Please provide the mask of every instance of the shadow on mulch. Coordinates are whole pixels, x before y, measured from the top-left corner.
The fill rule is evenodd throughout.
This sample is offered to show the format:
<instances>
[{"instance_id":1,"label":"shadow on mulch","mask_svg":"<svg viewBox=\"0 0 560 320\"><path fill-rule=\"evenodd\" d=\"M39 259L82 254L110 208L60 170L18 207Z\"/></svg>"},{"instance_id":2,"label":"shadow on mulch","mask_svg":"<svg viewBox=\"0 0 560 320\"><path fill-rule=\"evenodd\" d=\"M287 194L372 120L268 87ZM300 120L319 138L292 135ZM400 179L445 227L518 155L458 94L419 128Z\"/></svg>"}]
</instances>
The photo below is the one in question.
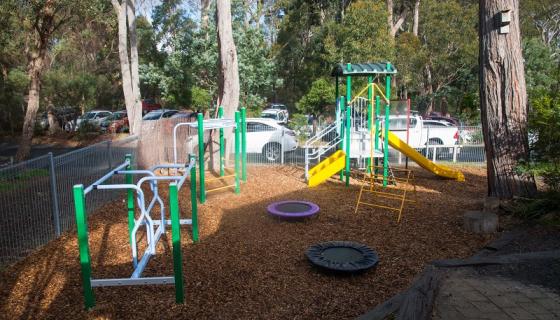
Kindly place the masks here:
<instances>
[{"instance_id":1,"label":"shadow on mulch","mask_svg":"<svg viewBox=\"0 0 560 320\"><path fill-rule=\"evenodd\" d=\"M182 229L183 257L186 302L182 305L175 305L173 286L151 286L95 288L97 307L91 312L84 312L75 231L67 233L37 251L27 258L9 267L0 274L0 318L13 319L49 318L64 319L90 318L231 319L347 319L355 317L407 287L427 262L437 259L468 257L492 238L465 233L461 228L463 211L479 209L487 186L483 170L467 168L465 183L438 179L426 172L416 171L417 183L416 203L407 204L402 223L397 224L394 214L378 209L362 208L354 215L354 208L359 188L355 183L348 188L334 179L310 190L301 179L302 170L287 167L273 168L250 168L248 184L242 184L242 194L237 196L230 192L209 194L207 203L199 206L201 241L193 245L188 228ZM132 269L128 242L125 203L120 199L90 215L90 241L94 278L129 277ZM381 261L374 271L350 277L335 277L319 272L309 264L303 253L309 245L330 240L345 240L363 243L376 250ZM290 199L316 202L321 209L318 215L298 224L271 218L266 212L266 206L273 201ZM163 239L158 248L158 254L147 266L144 276L172 275L173 267L169 239ZM189 192L186 188L180 191L182 216L190 216ZM167 192L164 187L161 192L167 200Z\"/></svg>"}]
</instances>

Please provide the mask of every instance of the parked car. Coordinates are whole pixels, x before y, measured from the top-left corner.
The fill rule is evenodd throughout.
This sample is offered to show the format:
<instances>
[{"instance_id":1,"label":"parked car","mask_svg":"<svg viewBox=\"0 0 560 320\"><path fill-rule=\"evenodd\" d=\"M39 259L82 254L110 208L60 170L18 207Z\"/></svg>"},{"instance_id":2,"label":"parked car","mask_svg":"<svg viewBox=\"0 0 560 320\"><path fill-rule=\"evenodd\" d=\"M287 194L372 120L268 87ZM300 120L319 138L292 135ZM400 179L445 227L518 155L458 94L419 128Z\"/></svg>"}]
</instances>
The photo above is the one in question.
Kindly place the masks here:
<instances>
[{"instance_id":1,"label":"parked car","mask_svg":"<svg viewBox=\"0 0 560 320\"><path fill-rule=\"evenodd\" d=\"M157 103L154 99L143 99L142 102L142 114L144 115L152 111L154 111L162 108L161 104Z\"/></svg>"},{"instance_id":2,"label":"parked car","mask_svg":"<svg viewBox=\"0 0 560 320\"><path fill-rule=\"evenodd\" d=\"M125 110L115 112L109 117L100 124L101 131L108 131L114 133L127 132L129 129L129 124L127 116L127 111Z\"/></svg>"},{"instance_id":3,"label":"parked car","mask_svg":"<svg viewBox=\"0 0 560 320\"><path fill-rule=\"evenodd\" d=\"M287 114L283 110L273 109L265 109L261 114L261 118L267 118L272 119L281 124L286 124L288 120Z\"/></svg>"},{"instance_id":4,"label":"parked car","mask_svg":"<svg viewBox=\"0 0 560 320\"><path fill-rule=\"evenodd\" d=\"M455 126L447 126L447 125L437 121L431 121L427 122L419 116L409 117L409 125L408 144L416 148L421 148L427 145L442 145L451 146L457 144L459 136L459 129ZM401 139L406 142L407 116L390 116L389 121L389 129Z\"/></svg>"},{"instance_id":5,"label":"parked car","mask_svg":"<svg viewBox=\"0 0 560 320\"><path fill-rule=\"evenodd\" d=\"M289 112L287 106L283 104L277 103L271 103L273 104L269 104L265 109L266 110L279 110L285 113L286 122L289 118Z\"/></svg>"},{"instance_id":6,"label":"parked car","mask_svg":"<svg viewBox=\"0 0 560 320\"><path fill-rule=\"evenodd\" d=\"M197 115L196 112L181 111L181 112L176 113L169 118L175 119L179 118L184 119L196 119Z\"/></svg>"},{"instance_id":7,"label":"parked car","mask_svg":"<svg viewBox=\"0 0 560 320\"><path fill-rule=\"evenodd\" d=\"M112 112L105 110L93 110L83 114L83 115L78 118L76 123L75 130L78 130L81 125L86 122L95 126L99 127L103 121L105 121L108 117L112 115Z\"/></svg>"},{"instance_id":8,"label":"parked car","mask_svg":"<svg viewBox=\"0 0 560 320\"><path fill-rule=\"evenodd\" d=\"M281 157L281 151L283 148L284 152L294 151L297 147L295 132L277 123L275 120L267 118L246 118L247 132L246 136L247 142L247 153L253 153L262 154L265 159L271 162L278 161Z\"/></svg>"},{"instance_id":9,"label":"parked car","mask_svg":"<svg viewBox=\"0 0 560 320\"><path fill-rule=\"evenodd\" d=\"M169 118L179 112L177 111L179 110L162 109L158 109L160 110L155 110L148 113L143 117L143 120L159 120L163 118Z\"/></svg>"}]
</instances>

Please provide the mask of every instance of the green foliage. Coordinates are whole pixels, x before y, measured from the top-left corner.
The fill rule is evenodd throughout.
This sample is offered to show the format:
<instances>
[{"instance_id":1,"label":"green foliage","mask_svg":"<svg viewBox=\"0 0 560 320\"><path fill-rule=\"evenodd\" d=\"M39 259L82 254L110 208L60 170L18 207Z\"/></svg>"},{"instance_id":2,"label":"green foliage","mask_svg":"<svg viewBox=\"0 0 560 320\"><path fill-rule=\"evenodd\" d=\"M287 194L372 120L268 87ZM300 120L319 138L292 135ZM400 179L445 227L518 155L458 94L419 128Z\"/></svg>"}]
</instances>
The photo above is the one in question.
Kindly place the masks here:
<instances>
[{"instance_id":1,"label":"green foliage","mask_svg":"<svg viewBox=\"0 0 560 320\"><path fill-rule=\"evenodd\" d=\"M557 210L560 208L560 193L556 192L547 192L534 199L519 199L511 206L511 212L516 216L524 220L531 221L537 221L545 224L556 225L560 225L560 211Z\"/></svg>"},{"instance_id":2,"label":"green foliage","mask_svg":"<svg viewBox=\"0 0 560 320\"><path fill-rule=\"evenodd\" d=\"M297 104L297 109L301 112L307 114L319 115L324 111L326 106L333 105L335 104L335 87L332 81L322 78L320 78L312 83L310 90L303 96Z\"/></svg>"},{"instance_id":3,"label":"green foliage","mask_svg":"<svg viewBox=\"0 0 560 320\"><path fill-rule=\"evenodd\" d=\"M212 97L208 91L202 88L196 86L192 88L192 108L195 110L199 110L204 111L208 109L211 105L212 101Z\"/></svg>"},{"instance_id":4,"label":"green foliage","mask_svg":"<svg viewBox=\"0 0 560 320\"><path fill-rule=\"evenodd\" d=\"M558 53L560 55L560 48L556 48L556 54L553 49L547 46L538 38L523 39L523 54L525 61L525 70L528 95L533 98L538 96L544 92L551 92L559 87L560 73Z\"/></svg>"},{"instance_id":5,"label":"green foliage","mask_svg":"<svg viewBox=\"0 0 560 320\"><path fill-rule=\"evenodd\" d=\"M394 61L394 40L389 33L386 23L387 19L387 12L384 2L380 1L373 2L363 0L359 0L351 3L341 24L333 22L329 24L328 34L325 40L325 47L326 51L325 60L331 65L337 62L343 61L348 62L365 62Z\"/></svg>"}]
</instances>

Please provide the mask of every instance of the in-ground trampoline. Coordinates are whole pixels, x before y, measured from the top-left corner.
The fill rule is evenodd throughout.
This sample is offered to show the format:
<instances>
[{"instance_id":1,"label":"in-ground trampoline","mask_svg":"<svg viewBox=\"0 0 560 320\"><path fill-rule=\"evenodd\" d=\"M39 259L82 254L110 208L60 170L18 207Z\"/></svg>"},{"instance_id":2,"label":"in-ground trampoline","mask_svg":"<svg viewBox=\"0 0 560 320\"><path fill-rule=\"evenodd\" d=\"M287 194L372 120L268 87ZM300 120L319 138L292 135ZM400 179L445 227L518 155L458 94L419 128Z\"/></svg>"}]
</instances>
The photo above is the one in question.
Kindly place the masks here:
<instances>
[{"instance_id":1,"label":"in-ground trampoline","mask_svg":"<svg viewBox=\"0 0 560 320\"><path fill-rule=\"evenodd\" d=\"M305 201L292 200L283 201L275 202L269 205L268 205L267 209L270 214L277 217L285 219L298 218L302 218L309 217L315 215L319 211L319 207L315 204L311 202Z\"/></svg>"},{"instance_id":2,"label":"in-ground trampoline","mask_svg":"<svg viewBox=\"0 0 560 320\"><path fill-rule=\"evenodd\" d=\"M323 269L335 272L346 273L356 273L364 271L375 266L379 261L377 253L365 245L359 243L347 241L330 241L314 245L308 248L305 254L311 263Z\"/></svg>"}]
</instances>

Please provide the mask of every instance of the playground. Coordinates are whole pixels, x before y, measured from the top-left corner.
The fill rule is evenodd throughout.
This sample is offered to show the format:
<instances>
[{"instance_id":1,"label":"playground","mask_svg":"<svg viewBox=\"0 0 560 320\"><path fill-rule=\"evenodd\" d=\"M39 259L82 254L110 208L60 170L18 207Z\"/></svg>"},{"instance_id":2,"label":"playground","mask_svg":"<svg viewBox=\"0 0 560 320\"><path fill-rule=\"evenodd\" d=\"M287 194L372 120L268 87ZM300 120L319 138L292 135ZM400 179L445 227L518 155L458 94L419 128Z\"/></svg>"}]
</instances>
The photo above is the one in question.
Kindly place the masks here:
<instances>
[{"instance_id":1,"label":"playground","mask_svg":"<svg viewBox=\"0 0 560 320\"><path fill-rule=\"evenodd\" d=\"M48 318L66 319L89 318L198 318L219 319L240 318L287 319L301 318L346 319L354 318L409 286L427 262L437 259L468 257L495 236L466 234L462 229L462 214L464 210L481 208L486 184L485 169L461 168L466 181L443 180L422 169L415 169L416 191L410 197L418 201L406 205L401 222L397 223L393 212L376 208L362 208L354 213L360 182L352 178L349 187L337 179L332 179L314 188L309 188L302 177L304 172L299 168L280 166L275 167L249 167L247 182L242 184L240 195L230 191L213 193L198 207L199 241L194 244L189 227L183 228L181 244L184 285L184 304L176 304L173 285L94 288L96 306L90 311L84 310L76 232L67 232L21 261L2 270L0 277L0 313L5 319ZM125 200L119 199L89 214L89 235L93 277L98 278L128 277L132 271ZM331 240L345 240L363 243L377 251L380 261L376 268L356 276L336 276L323 273L310 265L304 255L306 248L316 243ZM286 199L297 199L315 202L320 208L319 214L303 221L284 221L267 214L266 209L270 203ZM170 237L163 236L157 247L157 252L144 271L145 277L173 273L172 245ZM190 214L190 190L185 186L179 190L180 208L183 219ZM161 182L160 195L167 204L169 196L165 183Z\"/></svg>"}]
</instances>

